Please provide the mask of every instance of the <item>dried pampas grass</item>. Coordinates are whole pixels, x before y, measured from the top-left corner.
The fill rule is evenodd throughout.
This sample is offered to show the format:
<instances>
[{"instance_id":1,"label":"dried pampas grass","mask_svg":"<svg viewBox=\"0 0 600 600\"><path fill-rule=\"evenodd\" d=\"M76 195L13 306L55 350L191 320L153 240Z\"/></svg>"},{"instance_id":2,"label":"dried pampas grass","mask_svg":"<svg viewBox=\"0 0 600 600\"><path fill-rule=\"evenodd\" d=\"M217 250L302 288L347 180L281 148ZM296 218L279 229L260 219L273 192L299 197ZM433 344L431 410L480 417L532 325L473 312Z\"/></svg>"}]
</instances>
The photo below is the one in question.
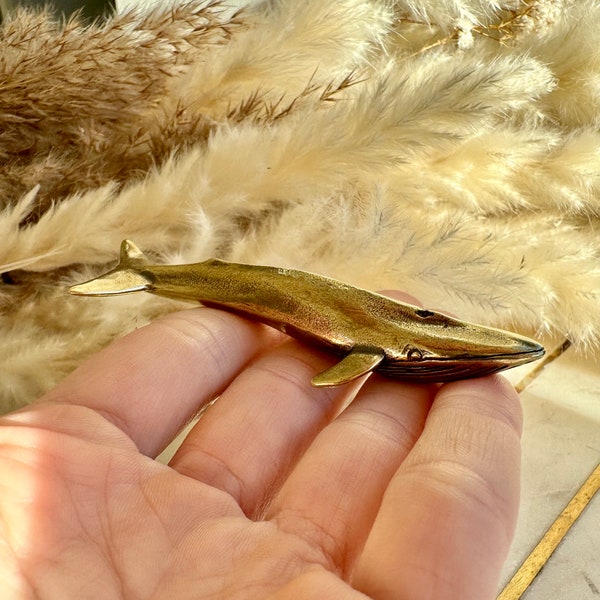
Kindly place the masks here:
<instances>
[{"instance_id":1,"label":"dried pampas grass","mask_svg":"<svg viewBox=\"0 0 600 600\"><path fill-rule=\"evenodd\" d=\"M109 24L87 27L74 19L64 24L54 21L49 13L18 12L3 25L0 40L0 79L2 83L0 98L0 158L4 165L0 173L0 195L4 207L39 183L40 189L31 218L39 216L59 197L89 189L110 182L119 182L143 176L147 170L184 144L206 142L211 125L202 114L190 114L179 104L167 110L163 102L169 82L191 64L203 60L209 49L226 42L241 25L237 15L226 14L218 1L191 4L187 3L148 13L132 11L114 17Z\"/></svg>"},{"instance_id":2,"label":"dried pampas grass","mask_svg":"<svg viewBox=\"0 0 600 600\"><path fill-rule=\"evenodd\" d=\"M0 124L2 210L0 214L0 336L0 404L5 410L32 400L111 339L181 306L149 295L97 300L69 297L65 287L104 270L116 257L120 240L129 236L160 262L195 262L213 256L245 262L291 266L324 273L371 289L400 288L460 317L540 335L565 335L585 351L600 342L600 212L599 59L596 32L600 24L600 9L593 0L483 2L478 0L395 1L363 0L308 1L272 0L234 14L217 1L179 2L172 7L119 14L106 24L86 27L72 21L61 27L46 14L18 13L0 31Z\"/></svg>"}]
</instances>

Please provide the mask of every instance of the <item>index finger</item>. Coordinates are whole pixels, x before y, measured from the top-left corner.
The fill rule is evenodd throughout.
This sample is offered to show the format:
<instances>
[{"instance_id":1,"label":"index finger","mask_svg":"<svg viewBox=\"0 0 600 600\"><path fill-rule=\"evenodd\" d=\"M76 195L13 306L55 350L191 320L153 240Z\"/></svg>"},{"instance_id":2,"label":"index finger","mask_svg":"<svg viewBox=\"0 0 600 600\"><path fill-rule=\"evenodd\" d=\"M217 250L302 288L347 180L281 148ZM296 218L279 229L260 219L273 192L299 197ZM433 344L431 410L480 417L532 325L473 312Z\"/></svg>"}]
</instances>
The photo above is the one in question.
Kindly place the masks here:
<instances>
[{"instance_id":1,"label":"index finger","mask_svg":"<svg viewBox=\"0 0 600 600\"><path fill-rule=\"evenodd\" d=\"M167 315L123 337L92 357L38 402L54 402L88 407L100 413L126 433L144 454L157 455L179 430L201 407L219 394L256 353L273 343L274 336L265 327L220 310L202 307Z\"/></svg>"}]
</instances>

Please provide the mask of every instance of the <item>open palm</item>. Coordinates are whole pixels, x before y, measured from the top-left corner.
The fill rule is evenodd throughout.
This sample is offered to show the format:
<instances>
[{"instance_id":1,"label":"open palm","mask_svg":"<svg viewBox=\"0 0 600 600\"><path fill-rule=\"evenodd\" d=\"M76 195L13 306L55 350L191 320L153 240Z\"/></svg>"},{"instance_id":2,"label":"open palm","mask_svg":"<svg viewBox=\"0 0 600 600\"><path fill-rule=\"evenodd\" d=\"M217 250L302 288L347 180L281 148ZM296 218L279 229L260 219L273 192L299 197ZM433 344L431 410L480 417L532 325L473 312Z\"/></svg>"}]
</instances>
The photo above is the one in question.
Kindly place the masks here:
<instances>
[{"instance_id":1,"label":"open palm","mask_svg":"<svg viewBox=\"0 0 600 600\"><path fill-rule=\"evenodd\" d=\"M358 388L314 389L309 382L331 360L235 316L205 307L170 315L120 340L94 357L32 407L7 415L0 422L0 584L5 586L1 598L82 599L331 599L492 599L500 569L512 537L518 503L520 408L513 390L499 377L425 387L371 377L349 406L345 405ZM184 424L216 395L220 399L205 412L168 466L153 460Z\"/></svg>"}]
</instances>

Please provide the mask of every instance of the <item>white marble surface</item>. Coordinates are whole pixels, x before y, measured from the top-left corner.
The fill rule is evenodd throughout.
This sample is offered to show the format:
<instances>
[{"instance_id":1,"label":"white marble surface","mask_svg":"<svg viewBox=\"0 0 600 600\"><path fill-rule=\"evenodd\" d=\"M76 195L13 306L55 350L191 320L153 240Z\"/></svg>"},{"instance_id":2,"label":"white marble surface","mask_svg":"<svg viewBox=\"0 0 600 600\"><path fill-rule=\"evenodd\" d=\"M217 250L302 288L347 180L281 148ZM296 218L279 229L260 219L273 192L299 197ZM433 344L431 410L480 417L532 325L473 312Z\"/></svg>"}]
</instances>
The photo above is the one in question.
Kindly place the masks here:
<instances>
[{"instance_id":1,"label":"white marble surface","mask_svg":"<svg viewBox=\"0 0 600 600\"><path fill-rule=\"evenodd\" d=\"M540 600L544 599L569 600L598 600L600 596L600 494L597 494L588 506L586 511L575 524L549 561L544 569L523 596L523 600Z\"/></svg>"},{"instance_id":2,"label":"white marble surface","mask_svg":"<svg viewBox=\"0 0 600 600\"><path fill-rule=\"evenodd\" d=\"M506 583L596 466L600 461L600 363L592 357L584 357L570 349L546 368L522 394L525 423L523 441L522 507L513 547L505 567L502 582ZM524 600L600 598L600 502L597 496L568 534L524 596Z\"/></svg>"}]
</instances>

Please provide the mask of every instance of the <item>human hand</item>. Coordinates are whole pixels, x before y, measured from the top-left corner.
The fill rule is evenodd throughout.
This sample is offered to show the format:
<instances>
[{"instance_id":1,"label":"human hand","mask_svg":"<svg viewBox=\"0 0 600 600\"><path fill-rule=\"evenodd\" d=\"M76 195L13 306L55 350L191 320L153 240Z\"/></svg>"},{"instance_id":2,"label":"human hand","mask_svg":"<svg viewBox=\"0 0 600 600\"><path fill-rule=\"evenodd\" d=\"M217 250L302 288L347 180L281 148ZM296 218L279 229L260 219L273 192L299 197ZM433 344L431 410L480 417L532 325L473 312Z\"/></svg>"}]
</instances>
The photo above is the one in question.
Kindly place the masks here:
<instances>
[{"instance_id":1,"label":"human hand","mask_svg":"<svg viewBox=\"0 0 600 600\"><path fill-rule=\"evenodd\" d=\"M499 572L512 538L518 506L521 414L517 395L500 376L436 386L420 386L372 376L347 408L340 413L350 394L349 387L319 390L310 386L310 377L332 361L288 339L282 342L263 327L221 311L199 308L168 316L125 337L92 358L38 403L0 419L0 579L3 598L76 599L322 599L481 600L493 598ZM168 467L153 460L185 422L219 393L220 397L193 428Z\"/></svg>"}]
</instances>

